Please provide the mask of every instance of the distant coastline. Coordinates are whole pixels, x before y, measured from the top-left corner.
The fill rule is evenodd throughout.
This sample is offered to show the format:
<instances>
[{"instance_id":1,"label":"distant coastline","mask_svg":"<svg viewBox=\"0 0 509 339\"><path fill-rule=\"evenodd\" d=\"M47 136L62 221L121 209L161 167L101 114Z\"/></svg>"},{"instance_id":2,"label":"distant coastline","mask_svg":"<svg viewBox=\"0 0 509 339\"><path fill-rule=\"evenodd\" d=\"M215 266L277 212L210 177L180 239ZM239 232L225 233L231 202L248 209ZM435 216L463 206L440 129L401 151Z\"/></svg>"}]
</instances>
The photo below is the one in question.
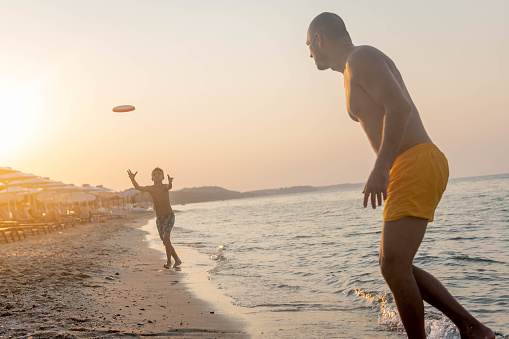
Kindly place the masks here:
<instances>
[{"instance_id":1,"label":"distant coastline","mask_svg":"<svg viewBox=\"0 0 509 339\"><path fill-rule=\"evenodd\" d=\"M268 196L294 194L310 192L334 190L338 190L359 189L361 192L365 183L346 183L342 184L323 186L296 186L273 189L266 189L243 192L229 190L218 186L206 186L202 187L186 188L174 191L170 191L170 198L173 205L203 202L237 199ZM135 203L142 202L151 202L151 197L147 192L142 193L132 188L122 192L121 196L129 196L131 201ZM450 181L478 178L509 175L509 173L497 174L469 177L450 178Z\"/></svg>"},{"instance_id":2,"label":"distant coastline","mask_svg":"<svg viewBox=\"0 0 509 339\"><path fill-rule=\"evenodd\" d=\"M173 205L224 200L258 197L293 194L310 192L345 189L356 188L362 189L363 183L343 184L324 186L297 186L272 189L266 189L243 192L229 190L218 186L211 186L190 188L186 188L174 191L170 191L170 198ZM122 193L133 196L134 202L151 202L151 198L147 191L134 196L135 190L130 189Z\"/></svg>"}]
</instances>

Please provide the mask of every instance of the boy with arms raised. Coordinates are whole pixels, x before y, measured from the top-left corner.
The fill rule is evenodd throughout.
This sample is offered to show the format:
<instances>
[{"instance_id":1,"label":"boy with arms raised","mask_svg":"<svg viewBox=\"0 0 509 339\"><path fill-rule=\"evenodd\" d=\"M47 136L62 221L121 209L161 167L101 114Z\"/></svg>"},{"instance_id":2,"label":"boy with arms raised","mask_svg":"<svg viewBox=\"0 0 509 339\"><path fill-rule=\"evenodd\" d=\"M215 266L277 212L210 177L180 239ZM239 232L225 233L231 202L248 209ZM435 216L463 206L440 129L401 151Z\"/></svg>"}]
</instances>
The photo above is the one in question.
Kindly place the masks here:
<instances>
[{"instance_id":1,"label":"boy with arms raised","mask_svg":"<svg viewBox=\"0 0 509 339\"><path fill-rule=\"evenodd\" d=\"M127 171L130 178L135 189L145 192L149 192L152 198L156 215L156 223L159 235L166 249L167 261L163 266L163 267L170 270L171 264L171 257L173 257L175 261L173 267L177 267L182 263L171 243L170 236L175 220L175 216L171 208L168 191L172 188L172 183L173 179L168 175L169 184L163 184L164 174L163 170L157 166L152 172L152 180L155 184L151 186L141 186L136 182L135 177L138 172L134 173L130 170Z\"/></svg>"}]
</instances>

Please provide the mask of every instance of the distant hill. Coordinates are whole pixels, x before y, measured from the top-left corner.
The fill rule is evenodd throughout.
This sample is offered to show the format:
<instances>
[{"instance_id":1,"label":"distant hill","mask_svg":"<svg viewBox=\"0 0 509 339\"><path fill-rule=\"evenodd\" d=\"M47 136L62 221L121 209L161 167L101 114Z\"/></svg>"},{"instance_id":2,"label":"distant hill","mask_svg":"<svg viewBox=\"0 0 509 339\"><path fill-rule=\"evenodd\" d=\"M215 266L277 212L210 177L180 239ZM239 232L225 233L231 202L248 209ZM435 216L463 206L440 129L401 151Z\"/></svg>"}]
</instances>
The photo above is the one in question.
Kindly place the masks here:
<instances>
[{"instance_id":1,"label":"distant hill","mask_svg":"<svg viewBox=\"0 0 509 339\"><path fill-rule=\"evenodd\" d=\"M243 198L243 194L239 192L235 191L231 191L220 187L214 186L205 186L207 187L186 188L179 190L174 191L170 191L170 198L173 204L183 204L197 202L203 202L221 200L225 200Z\"/></svg>"}]
</instances>

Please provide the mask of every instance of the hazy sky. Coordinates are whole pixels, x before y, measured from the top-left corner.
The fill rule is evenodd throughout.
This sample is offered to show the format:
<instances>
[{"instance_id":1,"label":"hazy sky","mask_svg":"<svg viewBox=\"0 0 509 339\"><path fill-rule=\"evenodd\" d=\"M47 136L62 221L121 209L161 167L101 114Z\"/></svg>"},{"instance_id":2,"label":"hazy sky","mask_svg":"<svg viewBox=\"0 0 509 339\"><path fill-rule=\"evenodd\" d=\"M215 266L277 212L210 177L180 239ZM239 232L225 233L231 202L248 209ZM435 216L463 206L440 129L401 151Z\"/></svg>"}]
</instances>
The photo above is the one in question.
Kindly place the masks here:
<instances>
[{"instance_id":1,"label":"hazy sky","mask_svg":"<svg viewBox=\"0 0 509 339\"><path fill-rule=\"evenodd\" d=\"M102 185L116 189L125 189L131 186L126 170L139 171L138 180L141 185L149 185L151 169L158 165L175 178L174 189L214 185L241 191L299 185L324 185L365 181L372 168L375 157L359 125L349 118L346 111L342 74L317 70L305 42L309 22L322 11L335 12L343 18L355 44L375 46L390 56L399 68L432 139L448 156L452 178L509 172L509 108L509 1L471 1L318 1L271 1L73 0L24 1L0 0L0 99L1 105L0 164L68 183ZM111 112L113 106L132 103L137 109L133 112L121 114Z\"/></svg>"}]
</instances>

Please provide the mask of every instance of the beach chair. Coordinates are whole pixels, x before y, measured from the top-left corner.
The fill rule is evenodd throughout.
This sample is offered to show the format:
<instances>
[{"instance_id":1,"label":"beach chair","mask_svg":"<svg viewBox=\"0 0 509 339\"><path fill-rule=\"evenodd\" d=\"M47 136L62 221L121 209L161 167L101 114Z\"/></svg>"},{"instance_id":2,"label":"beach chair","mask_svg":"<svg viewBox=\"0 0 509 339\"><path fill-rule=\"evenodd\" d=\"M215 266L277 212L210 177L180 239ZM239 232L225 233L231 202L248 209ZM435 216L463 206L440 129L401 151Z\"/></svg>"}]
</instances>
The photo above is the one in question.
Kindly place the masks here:
<instances>
[{"instance_id":1,"label":"beach chair","mask_svg":"<svg viewBox=\"0 0 509 339\"><path fill-rule=\"evenodd\" d=\"M24 236L25 239L27 235L27 234L31 236L37 235L41 234L41 231L36 225L28 223L20 223L14 226L18 231L18 232L22 232Z\"/></svg>"},{"instance_id":2,"label":"beach chair","mask_svg":"<svg viewBox=\"0 0 509 339\"><path fill-rule=\"evenodd\" d=\"M25 216L20 212L22 211L15 210L11 210L12 215L14 220L26 223L29 222L35 222L35 220L33 218Z\"/></svg>"},{"instance_id":3,"label":"beach chair","mask_svg":"<svg viewBox=\"0 0 509 339\"><path fill-rule=\"evenodd\" d=\"M6 244L10 243L9 242L9 238L13 239L12 240L12 241L16 241L15 240L14 236L10 230L10 228L6 228L2 227L1 229L0 227L0 234L2 235L2 239L5 240Z\"/></svg>"},{"instance_id":4,"label":"beach chair","mask_svg":"<svg viewBox=\"0 0 509 339\"><path fill-rule=\"evenodd\" d=\"M75 220L63 220L59 222L61 224L62 228L62 229L72 227L76 226L75 225Z\"/></svg>"},{"instance_id":5,"label":"beach chair","mask_svg":"<svg viewBox=\"0 0 509 339\"><path fill-rule=\"evenodd\" d=\"M106 217L111 219L113 218L117 219L124 218L126 215L126 213L118 212L110 212L110 213L105 215Z\"/></svg>"},{"instance_id":6,"label":"beach chair","mask_svg":"<svg viewBox=\"0 0 509 339\"><path fill-rule=\"evenodd\" d=\"M21 240L21 238L19 230L14 227L1 227L0 230L0 234L2 239L5 240L6 244L9 243L9 239L12 239L13 242L17 240ZM23 231L21 233L25 239L26 237Z\"/></svg>"},{"instance_id":7,"label":"beach chair","mask_svg":"<svg viewBox=\"0 0 509 339\"><path fill-rule=\"evenodd\" d=\"M2 206L1 208L0 206L0 216L3 220L7 221L11 220L11 218L9 214L8 209Z\"/></svg>"}]
</instances>

